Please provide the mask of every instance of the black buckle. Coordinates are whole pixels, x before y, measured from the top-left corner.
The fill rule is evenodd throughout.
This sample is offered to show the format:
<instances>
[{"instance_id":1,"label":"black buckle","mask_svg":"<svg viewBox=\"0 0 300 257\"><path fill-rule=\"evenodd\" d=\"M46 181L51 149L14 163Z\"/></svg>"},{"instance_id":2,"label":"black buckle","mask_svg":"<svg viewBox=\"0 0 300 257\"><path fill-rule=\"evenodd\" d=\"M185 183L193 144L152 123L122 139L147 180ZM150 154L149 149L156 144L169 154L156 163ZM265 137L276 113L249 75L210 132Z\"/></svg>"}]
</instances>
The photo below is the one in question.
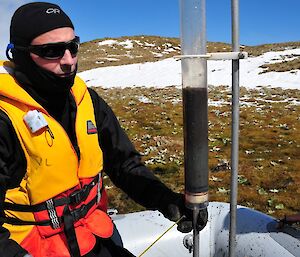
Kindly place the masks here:
<instances>
[{"instance_id":1,"label":"black buckle","mask_svg":"<svg viewBox=\"0 0 300 257\"><path fill-rule=\"evenodd\" d=\"M71 211L71 213L73 217L74 221L77 221L83 217L85 217L89 209L87 206L88 205L82 205L81 207L73 211Z\"/></svg>"},{"instance_id":2,"label":"black buckle","mask_svg":"<svg viewBox=\"0 0 300 257\"><path fill-rule=\"evenodd\" d=\"M80 195L81 190L78 190L74 192L69 196L70 200L70 204L79 204L81 201L81 193Z\"/></svg>"},{"instance_id":3,"label":"black buckle","mask_svg":"<svg viewBox=\"0 0 300 257\"><path fill-rule=\"evenodd\" d=\"M85 185L83 188L74 192L70 195L70 204L78 204L85 200L87 197L89 193L91 188L90 187L89 185Z\"/></svg>"}]
</instances>

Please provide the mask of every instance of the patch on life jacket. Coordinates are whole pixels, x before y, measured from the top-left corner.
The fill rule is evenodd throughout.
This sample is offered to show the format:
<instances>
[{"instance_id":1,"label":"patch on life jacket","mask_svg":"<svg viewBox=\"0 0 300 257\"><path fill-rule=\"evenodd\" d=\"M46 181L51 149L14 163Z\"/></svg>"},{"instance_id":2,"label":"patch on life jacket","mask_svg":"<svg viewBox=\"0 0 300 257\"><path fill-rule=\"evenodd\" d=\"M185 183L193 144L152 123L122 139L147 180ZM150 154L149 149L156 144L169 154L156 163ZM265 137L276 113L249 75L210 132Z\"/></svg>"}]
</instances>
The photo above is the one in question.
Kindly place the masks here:
<instances>
[{"instance_id":1,"label":"patch on life jacket","mask_svg":"<svg viewBox=\"0 0 300 257\"><path fill-rule=\"evenodd\" d=\"M97 129L96 127L91 120L88 120L87 123L87 134L93 134L97 133Z\"/></svg>"}]
</instances>

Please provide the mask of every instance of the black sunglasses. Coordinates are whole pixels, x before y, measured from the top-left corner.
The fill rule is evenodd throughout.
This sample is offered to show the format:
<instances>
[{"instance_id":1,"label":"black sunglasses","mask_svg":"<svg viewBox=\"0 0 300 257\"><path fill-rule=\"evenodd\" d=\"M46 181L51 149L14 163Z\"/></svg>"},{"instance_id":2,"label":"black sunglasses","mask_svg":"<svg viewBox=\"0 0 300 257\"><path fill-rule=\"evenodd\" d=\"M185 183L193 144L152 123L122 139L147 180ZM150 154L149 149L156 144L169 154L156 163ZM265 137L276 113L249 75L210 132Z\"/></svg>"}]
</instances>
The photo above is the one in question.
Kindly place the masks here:
<instances>
[{"instance_id":1,"label":"black sunglasses","mask_svg":"<svg viewBox=\"0 0 300 257\"><path fill-rule=\"evenodd\" d=\"M27 47L18 46L14 46L15 49L17 49L30 52L35 54L45 59L52 60L61 59L64 55L67 48L70 52L72 56L76 56L78 52L80 43L80 38L76 35L75 38L67 42L63 42L51 43L39 45L31 45Z\"/></svg>"}]
</instances>

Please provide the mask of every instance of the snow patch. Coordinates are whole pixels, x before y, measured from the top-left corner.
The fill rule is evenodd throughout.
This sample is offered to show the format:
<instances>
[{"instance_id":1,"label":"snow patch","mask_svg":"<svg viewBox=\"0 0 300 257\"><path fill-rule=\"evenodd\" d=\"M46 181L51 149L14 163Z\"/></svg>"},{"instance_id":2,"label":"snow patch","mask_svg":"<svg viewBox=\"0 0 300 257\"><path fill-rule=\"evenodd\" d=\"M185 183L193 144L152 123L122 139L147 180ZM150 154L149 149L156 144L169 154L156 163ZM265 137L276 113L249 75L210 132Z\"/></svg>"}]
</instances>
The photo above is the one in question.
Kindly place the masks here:
<instances>
[{"instance_id":1,"label":"snow patch","mask_svg":"<svg viewBox=\"0 0 300 257\"><path fill-rule=\"evenodd\" d=\"M102 67L82 72L78 74L83 80L87 81L87 86L117 87L132 87L136 86L155 87L162 88L160 87L175 86L180 87L182 79L181 76L181 62L172 58L168 58L157 62L150 62L109 67ZM240 60L240 85L249 88L254 88L260 86L278 87L296 89L300 89L300 73L298 70L283 72L274 72L260 73L264 70L260 66L266 63L274 63L279 59L284 60L293 56L300 55L300 48L298 49L291 49L278 52L269 52L257 57L249 57L248 59ZM207 65L208 77L208 84L216 86L223 85L231 85L231 60L210 60Z\"/></svg>"},{"instance_id":2,"label":"snow patch","mask_svg":"<svg viewBox=\"0 0 300 257\"><path fill-rule=\"evenodd\" d=\"M115 40L105 40L98 43L99 46L108 45L112 45L117 43L117 41Z\"/></svg>"},{"instance_id":3,"label":"snow patch","mask_svg":"<svg viewBox=\"0 0 300 257\"><path fill-rule=\"evenodd\" d=\"M119 45L125 46L123 47L127 49L132 49L133 47L133 42L130 40L125 40L124 42L120 42Z\"/></svg>"}]
</instances>

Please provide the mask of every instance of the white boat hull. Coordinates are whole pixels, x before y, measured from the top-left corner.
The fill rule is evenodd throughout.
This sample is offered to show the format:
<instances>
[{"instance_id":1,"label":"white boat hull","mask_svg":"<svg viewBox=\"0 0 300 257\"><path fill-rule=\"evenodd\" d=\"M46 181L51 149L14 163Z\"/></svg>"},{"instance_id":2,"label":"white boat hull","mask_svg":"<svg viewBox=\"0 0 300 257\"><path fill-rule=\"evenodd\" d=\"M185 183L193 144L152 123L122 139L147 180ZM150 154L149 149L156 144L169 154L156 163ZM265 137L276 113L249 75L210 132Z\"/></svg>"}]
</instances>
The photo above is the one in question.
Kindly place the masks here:
<instances>
[{"instance_id":1,"label":"white boat hull","mask_svg":"<svg viewBox=\"0 0 300 257\"><path fill-rule=\"evenodd\" d=\"M287 228L282 231L278 231L276 227L277 222L273 218L269 216L242 206L238 206L237 213L237 224L236 241L237 239L236 254L237 257L256 257L260 256L267 257L300 257L300 232L292 228ZM122 215L112 215L117 230L114 236L115 241L122 245L138 257L161 235L170 227L174 224L157 211L144 211ZM228 256L229 222L230 224L229 212L230 204L217 202L211 202L208 207L209 217L207 225L200 233L200 257L223 257ZM185 234L178 231L175 226L142 255L146 257L177 257L194 256L184 245L184 241L192 238L192 233Z\"/></svg>"}]
</instances>

